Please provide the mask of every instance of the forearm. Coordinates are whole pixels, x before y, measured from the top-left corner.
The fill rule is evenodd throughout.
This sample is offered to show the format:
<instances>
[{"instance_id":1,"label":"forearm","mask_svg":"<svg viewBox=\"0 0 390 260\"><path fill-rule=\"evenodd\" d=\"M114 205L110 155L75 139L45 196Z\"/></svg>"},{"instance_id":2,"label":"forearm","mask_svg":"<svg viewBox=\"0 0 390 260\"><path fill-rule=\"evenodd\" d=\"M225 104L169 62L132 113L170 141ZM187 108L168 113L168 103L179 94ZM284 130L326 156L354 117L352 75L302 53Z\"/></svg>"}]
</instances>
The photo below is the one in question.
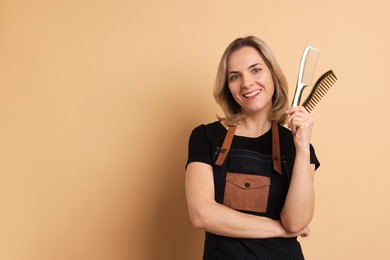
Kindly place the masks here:
<instances>
[{"instance_id":1,"label":"forearm","mask_svg":"<svg viewBox=\"0 0 390 260\"><path fill-rule=\"evenodd\" d=\"M313 185L314 169L314 165L310 165L310 149L310 148L297 150L294 165L292 177L284 206L281 213L281 220L284 227L288 230L294 232L306 227L312 219L314 210L314 189Z\"/></svg>"},{"instance_id":2,"label":"forearm","mask_svg":"<svg viewBox=\"0 0 390 260\"><path fill-rule=\"evenodd\" d=\"M255 216L256 215L247 214L231 209L215 202L210 202L203 206L203 210L201 209L197 210L197 212L190 212L191 220L195 227L200 228L212 233L229 237L250 238L257 238L290 237L301 235L298 233L289 233L282 225L280 221L270 219L270 218Z\"/></svg>"}]
</instances>

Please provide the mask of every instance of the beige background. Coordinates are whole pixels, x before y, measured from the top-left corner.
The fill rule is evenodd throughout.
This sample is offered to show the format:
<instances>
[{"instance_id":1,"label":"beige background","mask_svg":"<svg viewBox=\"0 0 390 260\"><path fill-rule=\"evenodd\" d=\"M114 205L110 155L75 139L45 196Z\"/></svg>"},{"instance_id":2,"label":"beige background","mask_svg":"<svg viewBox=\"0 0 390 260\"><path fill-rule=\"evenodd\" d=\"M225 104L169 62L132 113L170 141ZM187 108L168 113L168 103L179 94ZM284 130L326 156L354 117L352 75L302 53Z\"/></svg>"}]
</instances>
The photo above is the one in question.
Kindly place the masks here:
<instances>
[{"instance_id":1,"label":"beige background","mask_svg":"<svg viewBox=\"0 0 390 260\"><path fill-rule=\"evenodd\" d=\"M204 232L192 229L187 214L183 186L188 136L194 126L215 120L215 113L219 111L210 93L219 59L228 43L236 37L253 34L263 38L273 49L289 80L291 98L295 85L300 57L305 46L310 44L322 50L315 77L332 68L340 79L313 113L316 119L315 133L312 140L322 164L316 175L316 210L310 238L301 240L307 259L387 259L390 228L388 150L389 105L390 31L390 5L387 0L355 1L330 0L326 1L209 1L203 0L189 1L169 0L165 1L85 0L54 1L0 0L0 260L113 260L136 259L143 260L200 259Z\"/></svg>"}]
</instances>

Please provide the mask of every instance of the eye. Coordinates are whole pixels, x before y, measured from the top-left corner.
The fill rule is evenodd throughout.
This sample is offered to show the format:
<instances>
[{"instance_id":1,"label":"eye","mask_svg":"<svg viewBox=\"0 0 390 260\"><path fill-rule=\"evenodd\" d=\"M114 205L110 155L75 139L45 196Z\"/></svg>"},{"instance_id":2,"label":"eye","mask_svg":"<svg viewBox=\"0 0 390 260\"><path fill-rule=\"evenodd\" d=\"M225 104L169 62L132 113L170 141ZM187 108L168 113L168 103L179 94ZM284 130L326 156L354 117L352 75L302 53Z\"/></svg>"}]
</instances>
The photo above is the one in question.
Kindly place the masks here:
<instances>
[{"instance_id":1,"label":"eye","mask_svg":"<svg viewBox=\"0 0 390 260\"><path fill-rule=\"evenodd\" d=\"M259 67L254 67L252 71L253 74L255 74L261 71L262 69Z\"/></svg>"},{"instance_id":2,"label":"eye","mask_svg":"<svg viewBox=\"0 0 390 260\"><path fill-rule=\"evenodd\" d=\"M234 74L232 74L228 79L230 82L233 81L237 80L239 77L238 75Z\"/></svg>"}]
</instances>

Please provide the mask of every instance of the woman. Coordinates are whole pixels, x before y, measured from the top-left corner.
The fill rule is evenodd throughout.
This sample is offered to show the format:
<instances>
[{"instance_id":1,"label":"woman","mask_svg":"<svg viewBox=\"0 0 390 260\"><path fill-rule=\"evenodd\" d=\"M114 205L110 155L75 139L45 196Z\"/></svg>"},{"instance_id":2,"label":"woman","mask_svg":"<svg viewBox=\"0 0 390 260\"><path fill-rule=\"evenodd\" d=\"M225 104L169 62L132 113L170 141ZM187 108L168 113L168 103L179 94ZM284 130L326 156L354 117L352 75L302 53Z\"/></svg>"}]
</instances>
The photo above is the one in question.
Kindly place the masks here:
<instances>
[{"instance_id":1,"label":"woman","mask_svg":"<svg viewBox=\"0 0 390 260\"><path fill-rule=\"evenodd\" d=\"M186 171L186 193L190 219L194 227L206 230L203 260L253 259L304 259L297 236L305 237L309 235L308 225L312 219L314 207L314 193L313 184L314 170L320 166L310 141L314 120L302 106L288 109L287 82L270 49L263 41L253 36L237 39L230 44L225 51L219 65L214 92L214 97L224 112L225 117L206 125L201 125L193 130L189 143L189 153ZM291 131L281 125L286 123Z\"/></svg>"}]
</instances>

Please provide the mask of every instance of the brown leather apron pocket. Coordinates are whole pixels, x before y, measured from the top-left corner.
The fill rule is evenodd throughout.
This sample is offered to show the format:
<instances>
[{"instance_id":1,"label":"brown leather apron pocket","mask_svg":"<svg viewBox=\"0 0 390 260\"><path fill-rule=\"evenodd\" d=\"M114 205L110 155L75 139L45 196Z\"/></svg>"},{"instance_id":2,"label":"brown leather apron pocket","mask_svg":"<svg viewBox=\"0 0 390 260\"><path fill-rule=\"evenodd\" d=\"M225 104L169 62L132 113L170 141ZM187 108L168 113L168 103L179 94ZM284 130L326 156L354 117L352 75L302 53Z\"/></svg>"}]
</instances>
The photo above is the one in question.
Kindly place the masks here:
<instances>
[{"instance_id":1,"label":"brown leather apron pocket","mask_svg":"<svg viewBox=\"0 0 390 260\"><path fill-rule=\"evenodd\" d=\"M269 192L271 182L270 177L257 175L236 173L228 172L226 176L226 183L223 203L224 205L234 209L263 213L266 213L267 209Z\"/></svg>"}]
</instances>

